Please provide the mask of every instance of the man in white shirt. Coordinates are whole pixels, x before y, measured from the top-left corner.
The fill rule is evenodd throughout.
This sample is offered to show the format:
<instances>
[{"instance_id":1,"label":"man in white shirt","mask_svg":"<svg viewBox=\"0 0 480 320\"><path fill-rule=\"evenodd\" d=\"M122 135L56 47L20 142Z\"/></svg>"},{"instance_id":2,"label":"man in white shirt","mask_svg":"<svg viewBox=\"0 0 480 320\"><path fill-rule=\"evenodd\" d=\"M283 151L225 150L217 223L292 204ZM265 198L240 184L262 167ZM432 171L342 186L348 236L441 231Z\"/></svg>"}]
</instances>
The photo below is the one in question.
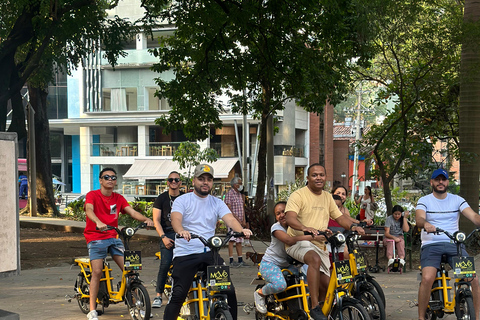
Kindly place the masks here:
<instances>
[{"instance_id":1,"label":"man in white shirt","mask_svg":"<svg viewBox=\"0 0 480 320\"><path fill-rule=\"evenodd\" d=\"M424 229L421 234L422 245L421 256L422 279L420 284L418 298L418 319L424 320L427 307L429 301L431 288L435 278L437 270L440 266L442 254L447 254L450 266L452 257L457 255L456 245L444 234L435 234L436 228L440 228L453 234L459 227L460 212L477 226L480 226L480 215L474 212L468 204L462 197L448 193L447 190L449 183L448 174L445 170L440 168L435 170L431 177L430 184L432 188L432 193L420 198L417 204L416 211L416 227ZM471 283L473 292L475 311L478 319L480 303L480 293L478 281L476 278ZM465 255L467 255L465 249L463 249Z\"/></svg>"},{"instance_id":2,"label":"man in white shirt","mask_svg":"<svg viewBox=\"0 0 480 320\"><path fill-rule=\"evenodd\" d=\"M191 239L191 233L200 235L206 239L214 236L216 224L219 219L223 220L225 224L236 232L243 232L247 238L253 233L248 229L243 229L224 202L210 194L213 187L214 172L212 167L206 164L200 164L195 169L193 183L194 191L178 197L173 204L171 216L173 230L184 238L176 238L174 252L172 277L173 281L172 294L164 313L164 320L176 320L196 273L201 270L206 271L207 265L214 265L213 255L202 243L199 239ZM234 287L227 295L228 302L233 319L237 320L237 302ZM220 256L220 264L224 263Z\"/></svg>"}]
</instances>

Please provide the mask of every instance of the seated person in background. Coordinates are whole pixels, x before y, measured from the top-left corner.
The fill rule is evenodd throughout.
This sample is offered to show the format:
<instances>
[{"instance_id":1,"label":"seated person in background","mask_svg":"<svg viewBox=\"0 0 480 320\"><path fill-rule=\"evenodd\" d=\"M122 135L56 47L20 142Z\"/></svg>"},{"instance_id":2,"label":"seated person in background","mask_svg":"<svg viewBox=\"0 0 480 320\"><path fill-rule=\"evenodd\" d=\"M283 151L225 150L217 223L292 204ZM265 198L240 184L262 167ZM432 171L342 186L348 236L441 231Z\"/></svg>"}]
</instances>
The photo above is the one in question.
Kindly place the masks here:
<instances>
[{"instance_id":1,"label":"seated person in background","mask_svg":"<svg viewBox=\"0 0 480 320\"><path fill-rule=\"evenodd\" d=\"M286 201L278 201L274 207L274 212L277 222L272 225L271 230L271 244L266 250L259 267L260 273L266 282L266 285L254 292L255 303L257 311L261 313L267 313L265 302L265 296L286 290L287 284L283 275L280 269L290 269L293 273L298 273L297 269L287 261L287 254L285 250L285 244L292 245L299 241L305 240L309 241L313 239L311 235L295 236L291 236L287 234L287 225L285 215L285 211Z\"/></svg>"},{"instance_id":2,"label":"seated person in background","mask_svg":"<svg viewBox=\"0 0 480 320\"><path fill-rule=\"evenodd\" d=\"M395 245L400 262L402 267L405 263L404 259L405 257L405 246L403 233L409 231L409 227L407 219L409 215L409 210L404 213L404 209L399 205L395 205L392 209L392 215L388 216L385 223L385 238L392 239L395 241L386 241L387 249L388 267L394 262L393 249L393 245Z\"/></svg>"}]
</instances>

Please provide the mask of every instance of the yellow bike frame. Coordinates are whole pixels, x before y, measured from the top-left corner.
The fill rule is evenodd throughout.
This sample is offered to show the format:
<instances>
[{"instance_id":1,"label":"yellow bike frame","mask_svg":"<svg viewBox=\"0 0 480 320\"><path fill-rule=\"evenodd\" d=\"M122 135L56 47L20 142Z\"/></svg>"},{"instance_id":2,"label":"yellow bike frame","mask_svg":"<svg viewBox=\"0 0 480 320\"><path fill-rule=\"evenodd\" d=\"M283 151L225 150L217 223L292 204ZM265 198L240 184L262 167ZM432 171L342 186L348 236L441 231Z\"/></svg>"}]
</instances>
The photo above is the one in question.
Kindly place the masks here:
<instances>
[{"instance_id":1,"label":"yellow bike frame","mask_svg":"<svg viewBox=\"0 0 480 320\"><path fill-rule=\"evenodd\" d=\"M292 289L300 288L300 294L290 296L283 298L279 298L278 294L274 294L275 300L279 302L286 302L290 300L295 299L302 298L302 302L303 310L310 316L310 311L308 305L308 298L310 295L308 291L308 284L305 282L303 277L300 277L300 283L289 286L282 292L285 292ZM290 317L283 317L270 311L267 311L266 317L272 317L277 318L281 320L290 320ZM293 274L292 270L287 269L282 269L282 274L287 271L289 274ZM258 272L258 279L262 278L260 272Z\"/></svg>"},{"instance_id":2,"label":"yellow bike frame","mask_svg":"<svg viewBox=\"0 0 480 320\"><path fill-rule=\"evenodd\" d=\"M112 283L114 279L111 275L112 268L111 270L108 263L104 259L104 268L102 268L103 274L99 282L106 282L107 289L109 296L110 302L115 303L122 302L125 293L126 287L126 283L127 275L132 271L123 270L122 275L121 285L119 291L114 291ZM91 264L89 258L78 258L73 261L81 268L82 275L84 275L88 285L90 285L91 271ZM81 298L89 298L89 295L81 292ZM97 304L99 302L97 298Z\"/></svg>"},{"instance_id":3,"label":"yellow bike frame","mask_svg":"<svg viewBox=\"0 0 480 320\"><path fill-rule=\"evenodd\" d=\"M437 277L436 276L435 281L441 281L441 285L440 287L436 287L431 289L431 293L433 293L437 291L441 291L438 293L443 296L444 307L443 311L446 313L454 313L455 305L455 296L456 296L455 292L452 292L452 297L451 302L448 298L448 292L453 288L452 286L448 286L448 284L451 279L451 277L447 277L445 269L443 267L440 269L441 277ZM461 279L457 278L456 280L455 278L455 283L458 283Z\"/></svg>"}]
</instances>

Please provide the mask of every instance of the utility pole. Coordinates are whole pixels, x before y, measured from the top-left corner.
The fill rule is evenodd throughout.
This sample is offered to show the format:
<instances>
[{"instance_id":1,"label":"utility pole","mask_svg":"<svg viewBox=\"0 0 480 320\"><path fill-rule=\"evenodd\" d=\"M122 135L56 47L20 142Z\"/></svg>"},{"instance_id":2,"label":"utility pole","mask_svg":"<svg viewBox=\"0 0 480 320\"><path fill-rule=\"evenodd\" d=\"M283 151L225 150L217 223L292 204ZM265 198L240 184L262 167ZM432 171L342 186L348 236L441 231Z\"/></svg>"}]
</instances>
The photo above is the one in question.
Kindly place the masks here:
<instances>
[{"instance_id":1,"label":"utility pole","mask_svg":"<svg viewBox=\"0 0 480 320\"><path fill-rule=\"evenodd\" d=\"M352 180L352 184L351 199L355 200L356 185L358 181L358 163L359 151L358 142L361 138L360 133L360 127L361 107L361 103L362 87L360 83L360 89L357 93L357 106L356 129L355 146L354 159L354 163Z\"/></svg>"}]
</instances>

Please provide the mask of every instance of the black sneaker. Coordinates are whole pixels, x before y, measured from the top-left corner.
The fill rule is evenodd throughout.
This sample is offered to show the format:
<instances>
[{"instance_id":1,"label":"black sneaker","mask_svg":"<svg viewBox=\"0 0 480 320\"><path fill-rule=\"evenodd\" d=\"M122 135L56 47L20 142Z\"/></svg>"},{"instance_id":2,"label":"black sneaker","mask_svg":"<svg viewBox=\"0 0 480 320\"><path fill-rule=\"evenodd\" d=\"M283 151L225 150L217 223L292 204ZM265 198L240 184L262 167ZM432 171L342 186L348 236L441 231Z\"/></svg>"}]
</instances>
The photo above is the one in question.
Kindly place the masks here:
<instances>
[{"instance_id":1,"label":"black sneaker","mask_svg":"<svg viewBox=\"0 0 480 320\"><path fill-rule=\"evenodd\" d=\"M315 320L327 320L327 317L323 314L322 309L320 306L316 306L315 308L310 311L310 316Z\"/></svg>"}]
</instances>

